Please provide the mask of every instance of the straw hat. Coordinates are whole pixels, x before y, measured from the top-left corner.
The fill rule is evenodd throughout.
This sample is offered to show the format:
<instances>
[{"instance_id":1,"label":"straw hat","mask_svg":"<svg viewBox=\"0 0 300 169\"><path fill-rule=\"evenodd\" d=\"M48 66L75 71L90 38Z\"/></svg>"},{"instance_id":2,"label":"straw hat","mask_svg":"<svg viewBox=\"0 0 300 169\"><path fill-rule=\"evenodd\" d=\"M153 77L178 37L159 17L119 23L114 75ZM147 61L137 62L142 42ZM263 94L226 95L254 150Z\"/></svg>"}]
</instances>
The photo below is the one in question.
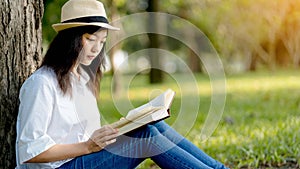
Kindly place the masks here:
<instances>
[{"instance_id":1,"label":"straw hat","mask_svg":"<svg viewBox=\"0 0 300 169\"><path fill-rule=\"evenodd\" d=\"M118 30L120 29L109 24L104 7L102 3L96 0L68 0L63 6L61 10L61 23L53 24L52 26L56 32L66 29L81 26L97 26L106 28L112 30Z\"/></svg>"}]
</instances>

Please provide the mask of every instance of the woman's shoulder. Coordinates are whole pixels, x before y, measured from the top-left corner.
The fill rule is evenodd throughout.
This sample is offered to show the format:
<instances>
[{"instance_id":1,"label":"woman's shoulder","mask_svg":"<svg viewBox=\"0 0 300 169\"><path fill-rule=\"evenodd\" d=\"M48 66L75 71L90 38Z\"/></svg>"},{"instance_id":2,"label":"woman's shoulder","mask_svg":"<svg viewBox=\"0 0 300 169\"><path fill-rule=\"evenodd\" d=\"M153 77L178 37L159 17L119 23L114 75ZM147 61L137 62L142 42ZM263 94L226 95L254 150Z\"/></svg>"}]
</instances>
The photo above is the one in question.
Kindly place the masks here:
<instances>
[{"instance_id":1,"label":"woman's shoulder","mask_svg":"<svg viewBox=\"0 0 300 169\"><path fill-rule=\"evenodd\" d=\"M48 85L55 85L57 83L56 76L53 70L53 69L43 66L38 69L31 75L29 77L24 83L23 86L31 86Z\"/></svg>"}]
</instances>

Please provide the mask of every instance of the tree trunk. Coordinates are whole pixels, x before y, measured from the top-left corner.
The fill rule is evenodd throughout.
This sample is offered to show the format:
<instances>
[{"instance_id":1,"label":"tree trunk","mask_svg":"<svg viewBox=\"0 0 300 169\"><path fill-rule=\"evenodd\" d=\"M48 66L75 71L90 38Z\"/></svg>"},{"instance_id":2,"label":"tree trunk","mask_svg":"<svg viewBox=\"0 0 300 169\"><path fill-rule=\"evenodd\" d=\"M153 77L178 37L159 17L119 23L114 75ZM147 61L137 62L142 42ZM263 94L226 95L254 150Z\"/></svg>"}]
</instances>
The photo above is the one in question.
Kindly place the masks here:
<instances>
[{"instance_id":1,"label":"tree trunk","mask_svg":"<svg viewBox=\"0 0 300 169\"><path fill-rule=\"evenodd\" d=\"M149 39L149 49L150 47L149 54L150 62L151 66L150 73L150 83L161 83L163 80L163 75L161 67L161 63L159 53L156 49L158 49L160 46L158 34L149 33L148 35ZM154 31L158 29L157 20L154 15L149 15L149 24L148 26L150 30L150 32L155 32L157 31ZM158 0L148 0L148 5L147 12L157 12L158 10Z\"/></svg>"},{"instance_id":2,"label":"tree trunk","mask_svg":"<svg viewBox=\"0 0 300 169\"><path fill-rule=\"evenodd\" d=\"M120 48L121 45L114 45L110 50L110 57L112 72L113 78L114 78L112 86L113 92L116 96L120 96L122 87L121 74L121 72L118 68L115 62L114 57L114 56L118 50L120 50L121 46ZM117 13L117 8L115 4L115 0L109 0L108 3L111 14L111 19L112 21L117 20L118 16L119 17ZM117 41L116 36L111 36L113 42Z\"/></svg>"},{"instance_id":3,"label":"tree trunk","mask_svg":"<svg viewBox=\"0 0 300 169\"><path fill-rule=\"evenodd\" d=\"M202 72L201 65L201 61L199 57L200 56L197 56L191 48L188 48L188 58L189 62L188 63L190 68L192 72ZM189 20L190 18L188 12L190 9L190 5L187 1L183 1L179 9L179 17L184 18L182 19ZM202 44L198 44L197 40L195 38L195 32L187 30L183 30L184 32L184 36L186 36L186 39L189 39L191 43L192 43L195 48L199 48L200 45L202 45Z\"/></svg>"},{"instance_id":4,"label":"tree trunk","mask_svg":"<svg viewBox=\"0 0 300 169\"><path fill-rule=\"evenodd\" d=\"M1 55L0 62L0 135L1 155L0 168L7 169L14 168L16 164L15 159L16 117L17 117L19 101L18 96L20 87L23 82L37 67L41 59L41 21L43 13L43 0L2 0L0 7L1 14L0 33L0 57Z\"/></svg>"},{"instance_id":5,"label":"tree trunk","mask_svg":"<svg viewBox=\"0 0 300 169\"><path fill-rule=\"evenodd\" d=\"M188 49L189 51L189 66L192 72L202 72L201 65L201 61L199 57L190 49Z\"/></svg>"},{"instance_id":6,"label":"tree trunk","mask_svg":"<svg viewBox=\"0 0 300 169\"><path fill-rule=\"evenodd\" d=\"M257 67L258 57L256 52L255 52L251 54L251 58L249 67L249 71L256 71L257 69Z\"/></svg>"}]
</instances>

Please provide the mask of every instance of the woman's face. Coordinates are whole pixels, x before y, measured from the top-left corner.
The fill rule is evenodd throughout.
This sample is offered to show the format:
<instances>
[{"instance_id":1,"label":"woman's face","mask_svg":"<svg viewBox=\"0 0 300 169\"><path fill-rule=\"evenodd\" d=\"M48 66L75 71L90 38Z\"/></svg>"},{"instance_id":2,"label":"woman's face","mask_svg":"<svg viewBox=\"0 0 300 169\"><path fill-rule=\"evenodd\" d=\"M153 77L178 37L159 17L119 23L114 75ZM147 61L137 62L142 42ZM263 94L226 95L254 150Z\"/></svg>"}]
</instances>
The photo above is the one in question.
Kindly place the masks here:
<instances>
[{"instance_id":1,"label":"woman's face","mask_svg":"<svg viewBox=\"0 0 300 169\"><path fill-rule=\"evenodd\" d=\"M98 56L101 51L106 40L107 34L107 30L101 30L92 34L84 33L82 39L83 47L79 57L79 63L80 63L84 65L90 65L93 60Z\"/></svg>"}]
</instances>

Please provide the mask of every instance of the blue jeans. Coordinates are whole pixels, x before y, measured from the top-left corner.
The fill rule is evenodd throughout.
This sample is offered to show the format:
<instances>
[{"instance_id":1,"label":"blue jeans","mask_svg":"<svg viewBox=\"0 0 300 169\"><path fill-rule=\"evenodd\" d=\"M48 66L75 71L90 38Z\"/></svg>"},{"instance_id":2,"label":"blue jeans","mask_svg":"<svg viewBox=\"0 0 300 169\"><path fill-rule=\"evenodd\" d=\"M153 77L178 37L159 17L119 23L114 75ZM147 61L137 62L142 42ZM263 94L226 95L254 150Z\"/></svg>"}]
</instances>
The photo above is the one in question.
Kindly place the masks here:
<instances>
[{"instance_id":1,"label":"blue jeans","mask_svg":"<svg viewBox=\"0 0 300 169\"><path fill-rule=\"evenodd\" d=\"M104 169L106 168L111 169L131 169L136 167L147 158L151 158L159 167L169 169L192 169L190 168L199 169L225 169L226 167L222 164L206 154L189 141L179 134L166 123L163 121L159 121L142 127L117 138L118 141L108 146L104 149L98 152L78 157L66 163L58 168L63 169Z\"/></svg>"}]
</instances>

